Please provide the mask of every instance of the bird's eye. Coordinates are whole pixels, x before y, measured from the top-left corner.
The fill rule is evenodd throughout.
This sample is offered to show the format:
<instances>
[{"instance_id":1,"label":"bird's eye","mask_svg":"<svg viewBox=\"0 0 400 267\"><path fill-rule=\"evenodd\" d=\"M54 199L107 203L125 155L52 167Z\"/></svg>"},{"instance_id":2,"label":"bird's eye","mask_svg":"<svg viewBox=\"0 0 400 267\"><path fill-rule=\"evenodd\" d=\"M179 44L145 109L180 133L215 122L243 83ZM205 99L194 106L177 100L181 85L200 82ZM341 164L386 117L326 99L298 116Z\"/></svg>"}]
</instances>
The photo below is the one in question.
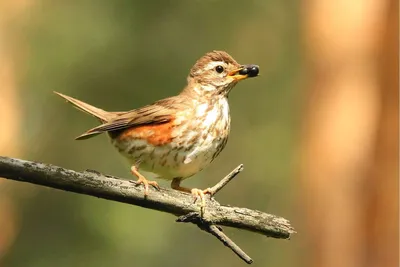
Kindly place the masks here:
<instances>
[{"instance_id":1,"label":"bird's eye","mask_svg":"<svg viewBox=\"0 0 400 267\"><path fill-rule=\"evenodd\" d=\"M216 72L221 73L225 70L224 69L221 65L219 65L215 67Z\"/></svg>"}]
</instances>

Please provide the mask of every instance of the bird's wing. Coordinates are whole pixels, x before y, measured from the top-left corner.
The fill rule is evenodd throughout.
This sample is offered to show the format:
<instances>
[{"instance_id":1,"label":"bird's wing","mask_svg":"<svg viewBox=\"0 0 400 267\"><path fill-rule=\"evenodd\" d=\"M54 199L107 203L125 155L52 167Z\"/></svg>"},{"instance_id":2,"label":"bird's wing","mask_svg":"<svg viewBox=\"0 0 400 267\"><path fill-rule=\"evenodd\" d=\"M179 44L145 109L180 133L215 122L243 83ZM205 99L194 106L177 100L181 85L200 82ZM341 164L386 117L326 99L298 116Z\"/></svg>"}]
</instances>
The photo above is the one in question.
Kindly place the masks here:
<instances>
[{"instance_id":1,"label":"bird's wing","mask_svg":"<svg viewBox=\"0 0 400 267\"><path fill-rule=\"evenodd\" d=\"M150 105L145 106L137 109L122 113L118 116L112 120L89 130L75 139L79 139L77 140L85 139L98 134L106 132L118 131L119 130L146 125L150 125L167 123L174 119L174 114L183 107L186 106L183 99L173 97L158 101Z\"/></svg>"}]
</instances>

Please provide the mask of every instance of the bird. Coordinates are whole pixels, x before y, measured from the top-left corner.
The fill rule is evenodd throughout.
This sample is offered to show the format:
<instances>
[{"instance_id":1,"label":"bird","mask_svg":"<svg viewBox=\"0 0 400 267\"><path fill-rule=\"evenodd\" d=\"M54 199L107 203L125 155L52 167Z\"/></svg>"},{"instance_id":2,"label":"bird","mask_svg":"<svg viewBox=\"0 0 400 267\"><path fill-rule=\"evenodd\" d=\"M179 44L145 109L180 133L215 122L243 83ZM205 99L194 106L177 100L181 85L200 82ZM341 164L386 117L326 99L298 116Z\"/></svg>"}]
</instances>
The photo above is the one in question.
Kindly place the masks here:
<instances>
[{"instance_id":1,"label":"bird","mask_svg":"<svg viewBox=\"0 0 400 267\"><path fill-rule=\"evenodd\" d=\"M214 50L199 58L190 70L187 80L187 84L178 95L166 98L133 110L122 112L109 112L58 92L54 92L78 109L97 118L101 124L85 132L75 139L84 140L107 132L112 145L129 161L131 173L137 178L136 185L144 185L144 197L149 195L149 186L159 189L158 183L147 179L142 173L142 171L153 173L158 178L171 181L171 188L177 190L193 194L196 199L200 198L203 206L205 204L204 195L210 193L210 188L205 189L189 188L181 186L183 180L196 174L209 165L220 153L226 145L230 131L231 120L228 99L229 94L239 81L259 75L259 66L251 64L247 65L241 65L226 52Z\"/></svg>"}]
</instances>

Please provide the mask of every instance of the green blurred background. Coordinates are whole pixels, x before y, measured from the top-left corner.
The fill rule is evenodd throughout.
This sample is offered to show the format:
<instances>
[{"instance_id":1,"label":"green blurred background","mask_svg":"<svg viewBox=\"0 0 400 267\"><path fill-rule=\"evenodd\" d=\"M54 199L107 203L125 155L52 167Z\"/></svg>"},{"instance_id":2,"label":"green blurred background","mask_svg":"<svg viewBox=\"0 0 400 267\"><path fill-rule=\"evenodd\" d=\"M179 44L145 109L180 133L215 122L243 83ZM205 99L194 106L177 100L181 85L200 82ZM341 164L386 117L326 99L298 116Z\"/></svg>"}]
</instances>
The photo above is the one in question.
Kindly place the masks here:
<instances>
[{"instance_id":1,"label":"green blurred background","mask_svg":"<svg viewBox=\"0 0 400 267\"><path fill-rule=\"evenodd\" d=\"M29 15L12 29L21 37L26 65L16 76L22 97L22 140L15 140L23 148L18 157L59 165L76 170L94 169L100 172L130 179L129 167L103 136L85 141L75 141L74 137L97 124L96 120L74 109L51 92L58 91L108 110L116 111L132 109L178 93L184 87L189 69L199 57L210 50L225 50L242 64L251 63L260 65L261 77L240 83L230 94L232 129L228 145L216 161L207 169L186 181L183 185L204 188L211 186L240 163L244 164L245 170L239 177L218 194L217 198L221 203L257 209L288 218L296 228L296 215L293 210L293 158L294 146L298 133L299 95L299 9L297 1L266 0L230 1L151 1L47 1L39 1L29 9ZM16 222L18 233L12 245L4 256L2 264L9 267L92 266L244 266L243 262L213 237L200 231L192 225L176 224L173 216L128 205L31 185L11 182L3 190L11 190L17 205ZM291 241L271 239L259 235L226 228L227 234L255 260L254 266L295 266L299 252L298 234ZM160 181L161 186L169 186L168 182Z\"/></svg>"}]
</instances>

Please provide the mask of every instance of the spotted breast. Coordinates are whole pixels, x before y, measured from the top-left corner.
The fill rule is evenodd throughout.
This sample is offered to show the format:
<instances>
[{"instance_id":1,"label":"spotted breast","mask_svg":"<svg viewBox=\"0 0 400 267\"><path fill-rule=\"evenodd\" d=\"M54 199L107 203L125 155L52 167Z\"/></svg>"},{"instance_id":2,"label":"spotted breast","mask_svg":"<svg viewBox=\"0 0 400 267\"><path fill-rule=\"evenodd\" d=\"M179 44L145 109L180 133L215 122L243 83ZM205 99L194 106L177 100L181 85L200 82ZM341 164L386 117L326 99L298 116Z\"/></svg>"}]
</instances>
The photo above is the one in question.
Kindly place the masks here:
<instances>
[{"instance_id":1,"label":"spotted breast","mask_svg":"<svg viewBox=\"0 0 400 267\"><path fill-rule=\"evenodd\" d=\"M230 129L230 115L228 101L224 94L217 97L204 99L192 99L191 105L187 108L176 113L174 118L167 123L151 125L147 125L126 129L119 134L118 137L112 139L112 143L119 151L124 156L133 164L138 165L140 169L154 173L163 179L171 180L175 178L185 179L195 174L210 164L226 145Z\"/></svg>"}]
</instances>

